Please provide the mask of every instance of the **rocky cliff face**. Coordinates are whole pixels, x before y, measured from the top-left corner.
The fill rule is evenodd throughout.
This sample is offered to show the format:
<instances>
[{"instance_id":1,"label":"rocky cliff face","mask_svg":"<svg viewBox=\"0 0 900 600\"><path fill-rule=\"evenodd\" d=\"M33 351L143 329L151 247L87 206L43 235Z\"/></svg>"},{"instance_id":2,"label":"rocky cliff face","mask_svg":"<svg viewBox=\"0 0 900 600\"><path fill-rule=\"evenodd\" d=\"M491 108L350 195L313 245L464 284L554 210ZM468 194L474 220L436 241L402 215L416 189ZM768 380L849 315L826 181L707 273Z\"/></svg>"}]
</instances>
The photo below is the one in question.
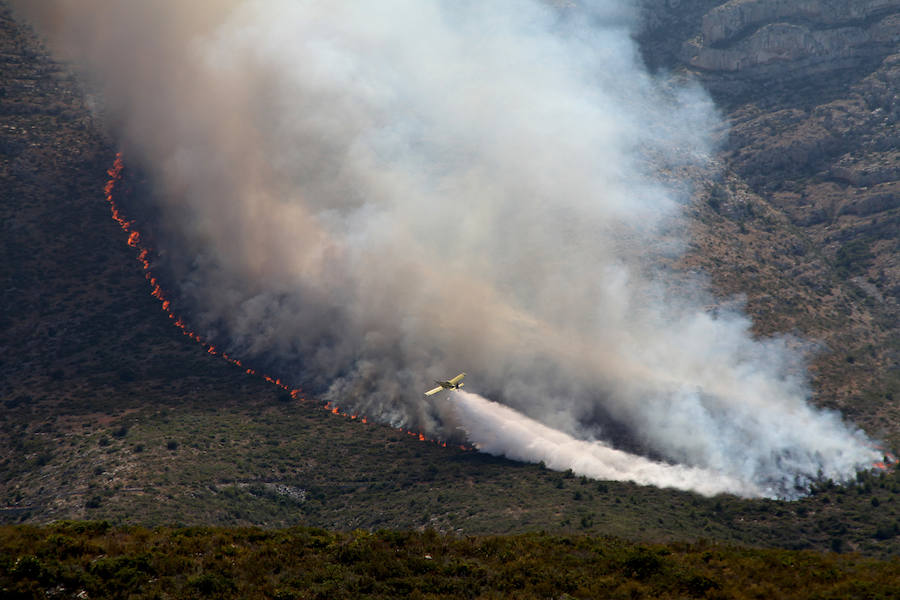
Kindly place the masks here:
<instances>
[{"instance_id":1,"label":"rocky cliff face","mask_svg":"<svg viewBox=\"0 0 900 600\"><path fill-rule=\"evenodd\" d=\"M849 2L845 0L798 0L790 3L780 0L733 0L709 10L702 18L699 35L684 42L680 59L693 69L720 74L740 74L740 78L769 81L821 75L844 69L858 69L881 59L895 51L900 40L900 0L874 0ZM737 93L747 87L733 85Z\"/></svg>"},{"instance_id":2,"label":"rocky cliff face","mask_svg":"<svg viewBox=\"0 0 900 600\"><path fill-rule=\"evenodd\" d=\"M802 20L819 26L837 28L860 24L874 20L897 11L900 4L895 0L796 0L792 2L783 0L731 0L710 10L702 19L701 30L705 44L712 45L733 40L757 27L763 26L775 21L797 21Z\"/></svg>"},{"instance_id":3,"label":"rocky cliff face","mask_svg":"<svg viewBox=\"0 0 900 600\"><path fill-rule=\"evenodd\" d=\"M823 75L845 70L869 69L896 51L900 38L900 0L731 0L725 3L700 0L645 0L644 5L649 39L659 38L660 30L669 29L666 35L681 36L681 46L675 53L680 64L694 70L720 93L731 96L749 92L748 81L772 83Z\"/></svg>"}]
</instances>

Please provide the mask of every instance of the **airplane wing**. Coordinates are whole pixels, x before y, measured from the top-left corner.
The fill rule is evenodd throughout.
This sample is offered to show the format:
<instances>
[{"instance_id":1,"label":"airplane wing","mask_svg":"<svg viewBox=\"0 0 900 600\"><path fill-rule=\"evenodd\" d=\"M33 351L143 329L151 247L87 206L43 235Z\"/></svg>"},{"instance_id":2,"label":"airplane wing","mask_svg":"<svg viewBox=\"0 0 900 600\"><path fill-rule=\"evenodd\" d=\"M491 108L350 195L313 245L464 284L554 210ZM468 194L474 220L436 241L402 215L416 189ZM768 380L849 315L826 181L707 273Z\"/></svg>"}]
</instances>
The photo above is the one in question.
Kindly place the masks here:
<instances>
[{"instance_id":1,"label":"airplane wing","mask_svg":"<svg viewBox=\"0 0 900 600\"><path fill-rule=\"evenodd\" d=\"M451 385L455 385L465 377L466 373L463 372L448 381Z\"/></svg>"},{"instance_id":2,"label":"airplane wing","mask_svg":"<svg viewBox=\"0 0 900 600\"><path fill-rule=\"evenodd\" d=\"M426 397L434 394L444 389L442 386L438 386L426 392L425 393Z\"/></svg>"}]
</instances>

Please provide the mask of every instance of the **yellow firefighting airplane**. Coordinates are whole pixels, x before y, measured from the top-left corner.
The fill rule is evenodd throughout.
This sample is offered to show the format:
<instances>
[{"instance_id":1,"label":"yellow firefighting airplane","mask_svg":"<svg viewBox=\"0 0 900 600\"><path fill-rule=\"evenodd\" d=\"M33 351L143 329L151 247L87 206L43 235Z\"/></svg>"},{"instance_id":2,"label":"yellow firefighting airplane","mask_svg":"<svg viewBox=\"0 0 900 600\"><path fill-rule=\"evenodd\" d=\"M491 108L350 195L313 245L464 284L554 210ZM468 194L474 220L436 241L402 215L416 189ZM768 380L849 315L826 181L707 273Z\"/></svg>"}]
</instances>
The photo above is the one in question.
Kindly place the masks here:
<instances>
[{"instance_id":1,"label":"yellow firefighting airplane","mask_svg":"<svg viewBox=\"0 0 900 600\"><path fill-rule=\"evenodd\" d=\"M465 377L466 373L460 373L460 374L447 381L435 381L438 386L424 393L425 395L430 396L444 389L458 389L465 385L460 381Z\"/></svg>"}]
</instances>

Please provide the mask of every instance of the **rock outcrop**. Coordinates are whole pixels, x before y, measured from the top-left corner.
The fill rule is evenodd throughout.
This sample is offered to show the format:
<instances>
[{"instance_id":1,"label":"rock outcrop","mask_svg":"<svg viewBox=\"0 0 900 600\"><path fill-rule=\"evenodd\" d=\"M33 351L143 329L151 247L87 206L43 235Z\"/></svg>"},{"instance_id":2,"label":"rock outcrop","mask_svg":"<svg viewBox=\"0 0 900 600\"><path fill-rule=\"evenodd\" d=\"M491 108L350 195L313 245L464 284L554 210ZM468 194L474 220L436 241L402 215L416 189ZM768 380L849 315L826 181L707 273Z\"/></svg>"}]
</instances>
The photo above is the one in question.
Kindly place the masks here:
<instances>
[{"instance_id":1,"label":"rock outcrop","mask_svg":"<svg viewBox=\"0 0 900 600\"><path fill-rule=\"evenodd\" d=\"M700 34L684 43L680 54L684 63L699 71L740 74L744 78L773 80L811 76L842 69L853 69L894 52L900 39L900 0L874 0L849 2L845 0L799 0L791 2L780 0L732 0L707 12L701 21Z\"/></svg>"},{"instance_id":2,"label":"rock outcrop","mask_svg":"<svg viewBox=\"0 0 900 600\"><path fill-rule=\"evenodd\" d=\"M826 27L841 27L865 22L897 11L900 6L898 0L801 0L792 2L783 0L732 0L710 10L702 19L701 30L705 45L713 45L736 38L751 29L776 21L795 21L803 20Z\"/></svg>"}]
</instances>

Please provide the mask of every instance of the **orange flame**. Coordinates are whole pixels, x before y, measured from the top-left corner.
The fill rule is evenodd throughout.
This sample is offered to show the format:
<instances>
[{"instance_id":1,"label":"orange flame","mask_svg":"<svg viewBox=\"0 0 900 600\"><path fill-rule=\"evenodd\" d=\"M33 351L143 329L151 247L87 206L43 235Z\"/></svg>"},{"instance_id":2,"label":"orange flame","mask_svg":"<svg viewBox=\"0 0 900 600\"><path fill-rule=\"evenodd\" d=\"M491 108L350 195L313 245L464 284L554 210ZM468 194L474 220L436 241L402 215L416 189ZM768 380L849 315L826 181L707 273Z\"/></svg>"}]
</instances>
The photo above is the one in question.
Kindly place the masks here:
<instances>
[{"instance_id":1,"label":"orange flame","mask_svg":"<svg viewBox=\"0 0 900 600\"><path fill-rule=\"evenodd\" d=\"M882 460L873 462L871 468L882 471L891 471L897 467L897 459L894 454L886 450L882 444L878 443L870 443L870 447L881 452L883 456Z\"/></svg>"}]
</instances>

